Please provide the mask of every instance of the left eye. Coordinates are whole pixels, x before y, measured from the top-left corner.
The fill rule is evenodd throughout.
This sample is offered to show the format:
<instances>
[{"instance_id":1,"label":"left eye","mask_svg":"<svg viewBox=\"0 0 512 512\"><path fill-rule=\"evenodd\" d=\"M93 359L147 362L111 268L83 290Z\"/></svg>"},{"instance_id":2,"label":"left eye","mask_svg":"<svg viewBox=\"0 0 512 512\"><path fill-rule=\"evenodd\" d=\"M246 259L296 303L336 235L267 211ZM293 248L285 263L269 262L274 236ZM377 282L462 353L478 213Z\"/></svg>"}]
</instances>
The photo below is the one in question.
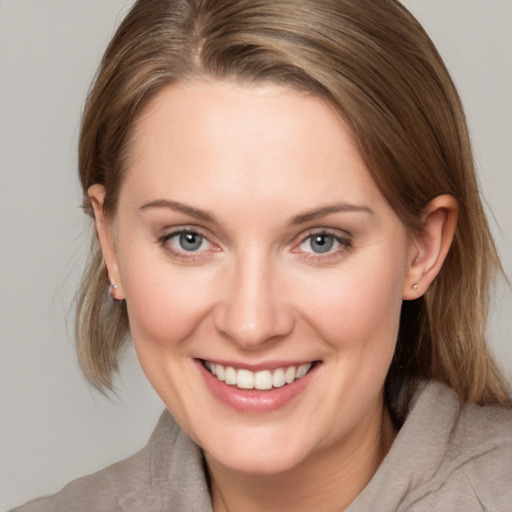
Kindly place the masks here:
<instances>
[{"instance_id":1,"label":"left eye","mask_svg":"<svg viewBox=\"0 0 512 512\"><path fill-rule=\"evenodd\" d=\"M331 234L325 233L321 233L319 234L313 234L304 239L300 246L300 249L305 252L311 252L319 254L330 252L332 250L338 248L341 244L337 237Z\"/></svg>"}]
</instances>

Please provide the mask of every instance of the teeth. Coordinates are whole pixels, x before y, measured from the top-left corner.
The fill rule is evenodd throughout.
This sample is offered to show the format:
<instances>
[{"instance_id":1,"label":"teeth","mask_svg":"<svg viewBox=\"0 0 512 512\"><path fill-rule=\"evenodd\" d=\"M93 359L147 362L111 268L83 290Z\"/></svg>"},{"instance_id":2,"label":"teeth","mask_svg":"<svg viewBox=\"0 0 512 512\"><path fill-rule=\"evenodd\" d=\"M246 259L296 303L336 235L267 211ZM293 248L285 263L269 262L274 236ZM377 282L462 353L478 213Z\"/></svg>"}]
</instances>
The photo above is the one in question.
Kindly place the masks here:
<instances>
[{"instance_id":1,"label":"teeth","mask_svg":"<svg viewBox=\"0 0 512 512\"><path fill-rule=\"evenodd\" d=\"M292 383L295 380L296 376L296 371L294 367L288 367L285 373L285 382L288 384Z\"/></svg>"},{"instance_id":2,"label":"teeth","mask_svg":"<svg viewBox=\"0 0 512 512\"><path fill-rule=\"evenodd\" d=\"M226 367L220 364L212 363L205 361L203 365L220 381L222 381L229 385L234 385L241 389L247 389L268 390L273 387L278 388L291 383L305 376L313 365L310 363L304 364L297 367L292 366L283 368L278 368L273 371L266 370L255 372L245 369L236 369L230 366Z\"/></svg>"},{"instance_id":3,"label":"teeth","mask_svg":"<svg viewBox=\"0 0 512 512\"><path fill-rule=\"evenodd\" d=\"M309 365L305 364L298 367L296 374L296 378L299 379L305 376L310 367Z\"/></svg>"},{"instance_id":4,"label":"teeth","mask_svg":"<svg viewBox=\"0 0 512 512\"><path fill-rule=\"evenodd\" d=\"M225 368L225 380L226 384L231 385L236 385L237 383L237 374L236 370L232 367L229 367Z\"/></svg>"},{"instance_id":5,"label":"teeth","mask_svg":"<svg viewBox=\"0 0 512 512\"><path fill-rule=\"evenodd\" d=\"M275 370L272 376L272 386L278 388L278 387L282 387L286 382L285 377L285 373L283 369L279 368L279 369Z\"/></svg>"},{"instance_id":6,"label":"teeth","mask_svg":"<svg viewBox=\"0 0 512 512\"><path fill-rule=\"evenodd\" d=\"M272 388L273 382L272 373L268 370L255 373L254 382L254 388L261 390L267 390Z\"/></svg>"},{"instance_id":7,"label":"teeth","mask_svg":"<svg viewBox=\"0 0 512 512\"><path fill-rule=\"evenodd\" d=\"M242 389L254 389L254 373L248 370L242 369L237 370L237 381L236 386Z\"/></svg>"},{"instance_id":8,"label":"teeth","mask_svg":"<svg viewBox=\"0 0 512 512\"><path fill-rule=\"evenodd\" d=\"M214 366L216 366L216 372L215 374L219 381L224 381L225 379L225 370L223 366L218 364Z\"/></svg>"}]
</instances>

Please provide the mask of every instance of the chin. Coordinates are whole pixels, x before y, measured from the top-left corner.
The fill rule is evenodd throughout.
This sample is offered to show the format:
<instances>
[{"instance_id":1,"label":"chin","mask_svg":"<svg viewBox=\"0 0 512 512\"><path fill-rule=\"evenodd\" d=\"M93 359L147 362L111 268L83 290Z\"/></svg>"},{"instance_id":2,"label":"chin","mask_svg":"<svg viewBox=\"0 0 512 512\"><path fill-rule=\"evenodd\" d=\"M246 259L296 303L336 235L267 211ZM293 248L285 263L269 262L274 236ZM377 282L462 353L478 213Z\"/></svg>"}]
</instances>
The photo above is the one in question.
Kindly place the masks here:
<instances>
[{"instance_id":1,"label":"chin","mask_svg":"<svg viewBox=\"0 0 512 512\"><path fill-rule=\"evenodd\" d=\"M261 431L257 428L250 432L245 434L241 432L227 434L224 438L216 442L211 438L206 442L202 444L208 462L214 462L236 472L262 476L283 473L291 470L300 465L312 451L306 447L307 443L305 437L298 435L290 436L290 431L272 433Z\"/></svg>"},{"instance_id":2,"label":"chin","mask_svg":"<svg viewBox=\"0 0 512 512\"><path fill-rule=\"evenodd\" d=\"M225 455L220 457L222 460L209 453L210 458L232 471L249 475L260 476L267 476L280 474L288 472L299 466L304 459L303 457L295 455L272 452L261 453L261 449L259 454L251 454L246 451L239 456L226 457Z\"/></svg>"}]
</instances>

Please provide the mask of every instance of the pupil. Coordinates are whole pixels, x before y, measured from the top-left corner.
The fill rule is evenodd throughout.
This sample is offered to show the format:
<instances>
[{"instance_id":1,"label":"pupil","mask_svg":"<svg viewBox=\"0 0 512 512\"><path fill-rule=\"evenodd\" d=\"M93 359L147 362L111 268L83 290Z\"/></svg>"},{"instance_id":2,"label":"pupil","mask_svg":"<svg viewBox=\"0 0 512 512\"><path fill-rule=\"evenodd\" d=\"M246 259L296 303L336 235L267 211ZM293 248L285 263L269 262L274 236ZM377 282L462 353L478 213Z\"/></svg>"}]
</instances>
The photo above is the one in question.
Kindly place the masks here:
<instances>
[{"instance_id":1,"label":"pupil","mask_svg":"<svg viewBox=\"0 0 512 512\"><path fill-rule=\"evenodd\" d=\"M317 235L312 238L311 245L313 250L318 253L324 253L329 251L332 249L334 242L333 237L329 235Z\"/></svg>"},{"instance_id":2,"label":"pupil","mask_svg":"<svg viewBox=\"0 0 512 512\"><path fill-rule=\"evenodd\" d=\"M202 243L202 236L196 233L181 233L179 241L182 248L187 251L194 251L199 249Z\"/></svg>"}]
</instances>

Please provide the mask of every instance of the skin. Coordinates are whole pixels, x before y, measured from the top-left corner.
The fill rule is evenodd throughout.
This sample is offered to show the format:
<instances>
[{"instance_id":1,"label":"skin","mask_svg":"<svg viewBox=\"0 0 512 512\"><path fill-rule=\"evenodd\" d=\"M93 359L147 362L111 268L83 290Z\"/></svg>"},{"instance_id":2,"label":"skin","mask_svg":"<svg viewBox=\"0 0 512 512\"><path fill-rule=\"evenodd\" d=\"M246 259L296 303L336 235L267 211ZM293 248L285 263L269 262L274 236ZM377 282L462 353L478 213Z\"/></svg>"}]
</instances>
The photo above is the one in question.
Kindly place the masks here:
<instances>
[{"instance_id":1,"label":"skin","mask_svg":"<svg viewBox=\"0 0 512 512\"><path fill-rule=\"evenodd\" d=\"M333 110L321 100L278 85L243 86L234 84L202 81L175 85L161 92L146 109L135 125L116 215L111 218L103 213L104 189L98 184L88 190L95 210L98 232L110 278L117 283L116 298L126 300L134 346L145 374L183 429L203 448L211 481L212 502L215 511L340 510L346 507L371 479L396 436L383 400L383 383L395 349L401 301L421 296L437 274L451 242L456 221L456 202L447 195L434 199L425 212L423 235L412 236L377 189L345 124ZM304 390L281 408L268 412L241 413L218 400L206 385L198 369L197 358L264 366L276 361L318 361ZM175 233L183 228L205 237L198 250L185 251ZM334 247L325 253L316 253L310 235L324 234ZM325 207L344 205L340 211L325 211ZM209 215L199 219L197 209Z\"/></svg>"}]
</instances>

